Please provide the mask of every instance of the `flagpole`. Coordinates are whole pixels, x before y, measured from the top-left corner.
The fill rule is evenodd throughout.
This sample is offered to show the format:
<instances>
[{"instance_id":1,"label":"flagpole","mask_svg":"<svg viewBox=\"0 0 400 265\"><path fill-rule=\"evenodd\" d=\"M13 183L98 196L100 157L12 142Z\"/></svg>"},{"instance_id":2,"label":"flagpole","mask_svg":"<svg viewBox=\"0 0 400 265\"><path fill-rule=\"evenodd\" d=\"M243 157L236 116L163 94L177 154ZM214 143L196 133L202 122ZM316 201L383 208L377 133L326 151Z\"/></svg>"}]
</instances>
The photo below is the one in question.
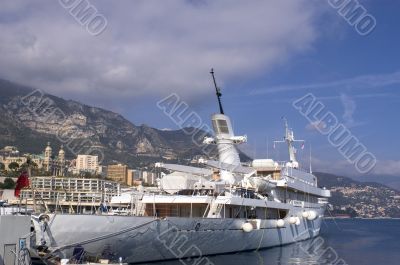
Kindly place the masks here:
<instances>
[{"instance_id":1,"label":"flagpole","mask_svg":"<svg viewBox=\"0 0 400 265\"><path fill-rule=\"evenodd\" d=\"M309 170L312 175L312 160L311 151L312 151L311 147L311 143L310 143L309 158L310 165L309 166Z\"/></svg>"},{"instance_id":2,"label":"flagpole","mask_svg":"<svg viewBox=\"0 0 400 265\"><path fill-rule=\"evenodd\" d=\"M33 201L33 205L34 213L36 213L36 206L35 193L33 185L33 179L31 173L31 162L29 159L28 168L28 178L30 181L31 188ZM27 198L26 199L27 201Z\"/></svg>"}]
</instances>

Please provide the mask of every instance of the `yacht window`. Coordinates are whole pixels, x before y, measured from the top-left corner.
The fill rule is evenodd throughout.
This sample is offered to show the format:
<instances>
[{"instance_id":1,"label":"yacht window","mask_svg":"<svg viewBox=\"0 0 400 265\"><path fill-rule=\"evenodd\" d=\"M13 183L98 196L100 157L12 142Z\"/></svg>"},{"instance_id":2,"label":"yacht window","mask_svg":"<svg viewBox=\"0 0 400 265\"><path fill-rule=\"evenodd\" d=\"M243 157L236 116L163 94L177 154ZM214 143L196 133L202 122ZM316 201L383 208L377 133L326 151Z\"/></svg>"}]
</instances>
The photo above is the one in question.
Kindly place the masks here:
<instances>
[{"instance_id":1,"label":"yacht window","mask_svg":"<svg viewBox=\"0 0 400 265\"><path fill-rule=\"evenodd\" d=\"M212 120L212 124L215 132L218 133L218 131L219 133L217 124L216 120Z\"/></svg>"},{"instance_id":2,"label":"yacht window","mask_svg":"<svg viewBox=\"0 0 400 265\"><path fill-rule=\"evenodd\" d=\"M285 218L287 214L287 210L281 209L278 210L279 217L280 219L284 219Z\"/></svg>"},{"instance_id":3,"label":"yacht window","mask_svg":"<svg viewBox=\"0 0 400 265\"><path fill-rule=\"evenodd\" d=\"M228 124L227 126L227 121L225 120L217 120L218 128L219 128L219 132L222 133L228 134L229 133Z\"/></svg>"}]
</instances>

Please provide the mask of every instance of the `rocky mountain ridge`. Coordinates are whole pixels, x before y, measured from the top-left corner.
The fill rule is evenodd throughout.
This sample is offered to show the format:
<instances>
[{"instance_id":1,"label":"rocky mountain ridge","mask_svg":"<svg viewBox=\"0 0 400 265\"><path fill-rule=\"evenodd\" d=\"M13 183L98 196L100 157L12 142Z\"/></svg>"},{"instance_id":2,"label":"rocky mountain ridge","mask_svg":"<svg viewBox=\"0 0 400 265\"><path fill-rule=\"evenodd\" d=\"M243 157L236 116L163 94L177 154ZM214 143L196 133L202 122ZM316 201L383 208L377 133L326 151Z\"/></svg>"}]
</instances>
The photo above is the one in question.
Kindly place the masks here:
<instances>
[{"instance_id":1,"label":"rocky mountain ridge","mask_svg":"<svg viewBox=\"0 0 400 265\"><path fill-rule=\"evenodd\" d=\"M165 131L156 129L145 125L137 126L118 114L104 109L93 107L71 100L67 100L24 86L19 85L5 80L0 80L0 145L17 145L22 151L34 153L41 153L47 141L53 142L55 149L62 144L66 147L67 156L73 157L78 153L92 153L104 155L104 160L123 162L133 166L144 161L167 159L173 160L184 159L190 159L197 155L204 155L202 140L207 132L195 130L195 133L188 134L183 130ZM206 152L210 154L215 154L215 152Z\"/></svg>"}]
</instances>

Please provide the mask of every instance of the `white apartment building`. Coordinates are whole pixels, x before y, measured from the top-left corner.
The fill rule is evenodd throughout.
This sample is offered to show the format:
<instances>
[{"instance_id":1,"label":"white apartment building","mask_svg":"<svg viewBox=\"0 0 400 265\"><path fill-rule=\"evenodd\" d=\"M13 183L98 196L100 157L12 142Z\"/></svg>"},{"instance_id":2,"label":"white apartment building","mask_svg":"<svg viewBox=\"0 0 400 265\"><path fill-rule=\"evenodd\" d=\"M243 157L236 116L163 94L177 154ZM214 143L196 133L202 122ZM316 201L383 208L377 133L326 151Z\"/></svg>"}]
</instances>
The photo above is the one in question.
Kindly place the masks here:
<instances>
[{"instance_id":1,"label":"white apartment building","mask_svg":"<svg viewBox=\"0 0 400 265\"><path fill-rule=\"evenodd\" d=\"M78 172L82 171L86 171L97 172L99 169L98 156L86 155L78 155L76 161L76 168Z\"/></svg>"},{"instance_id":2,"label":"white apartment building","mask_svg":"<svg viewBox=\"0 0 400 265\"><path fill-rule=\"evenodd\" d=\"M150 184L152 185L156 184L156 174L152 172L144 171L142 173L142 178L144 183Z\"/></svg>"}]
</instances>

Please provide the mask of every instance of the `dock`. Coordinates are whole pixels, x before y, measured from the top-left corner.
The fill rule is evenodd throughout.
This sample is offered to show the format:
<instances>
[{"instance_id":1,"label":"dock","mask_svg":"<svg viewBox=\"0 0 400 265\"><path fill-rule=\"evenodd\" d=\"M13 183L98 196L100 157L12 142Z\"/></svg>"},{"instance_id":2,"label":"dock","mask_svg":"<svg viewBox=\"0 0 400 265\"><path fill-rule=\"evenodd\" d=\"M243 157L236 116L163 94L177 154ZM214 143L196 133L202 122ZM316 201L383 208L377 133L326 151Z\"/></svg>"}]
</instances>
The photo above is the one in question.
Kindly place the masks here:
<instances>
[{"instance_id":1,"label":"dock","mask_svg":"<svg viewBox=\"0 0 400 265\"><path fill-rule=\"evenodd\" d=\"M0 265L16 265L21 264L25 261L29 261L29 254L28 250L30 246L30 216L14 215L0 215ZM30 264L28 262L24 264Z\"/></svg>"}]
</instances>

